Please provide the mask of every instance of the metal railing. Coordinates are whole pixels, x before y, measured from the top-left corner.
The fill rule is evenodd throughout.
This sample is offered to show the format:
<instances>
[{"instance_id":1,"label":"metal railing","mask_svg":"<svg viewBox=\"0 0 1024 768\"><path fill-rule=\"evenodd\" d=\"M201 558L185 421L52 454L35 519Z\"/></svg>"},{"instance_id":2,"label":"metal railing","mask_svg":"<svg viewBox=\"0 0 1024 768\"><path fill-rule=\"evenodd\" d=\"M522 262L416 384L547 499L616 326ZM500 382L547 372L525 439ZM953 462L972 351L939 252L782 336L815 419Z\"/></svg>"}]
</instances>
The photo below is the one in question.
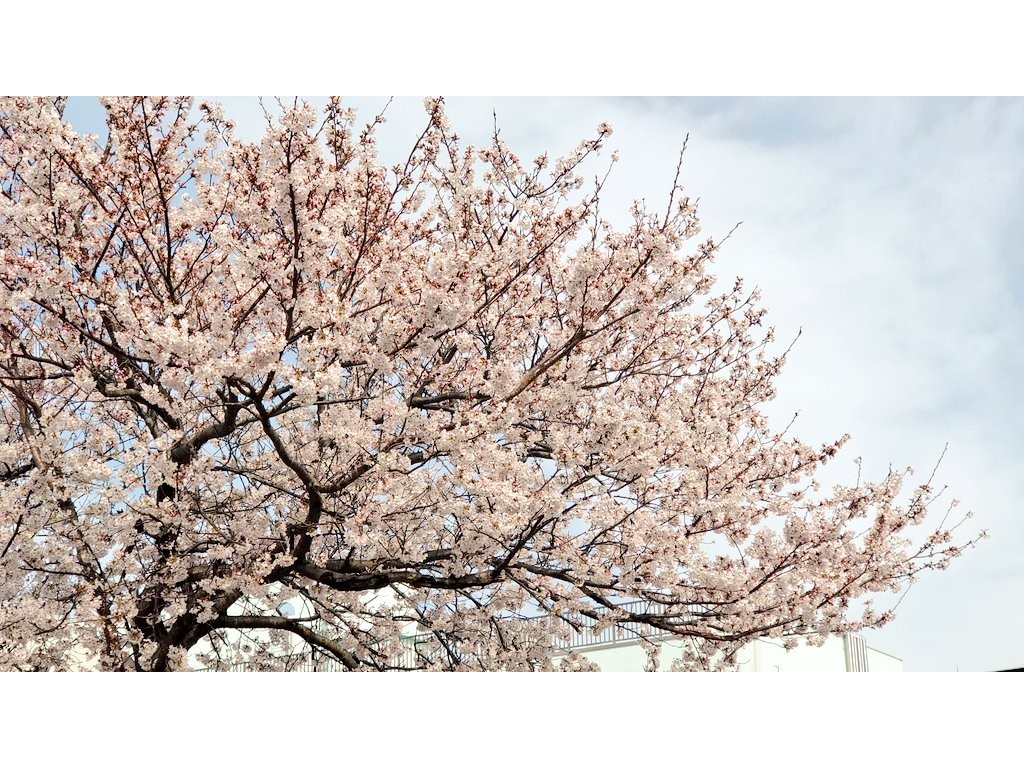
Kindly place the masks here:
<instances>
[{"instance_id":1,"label":"metal railing","mask_svg":"<svg viewBox=\"0 0 1024 768\"><path fill-rule=\"evenodd\" d=\"M672 635L669 631L657 628L640 621L612 622L587 616L580 616L572 621L580 627L573 630L568 638L555 638L554 646L557 650L566 651L633 641L643 638L652 639L662 639ZM670 608L675 612L679 607L641 600L634 600L617 605L616 609L632 614L666 615ZM602 606L594 611L600 617L606 616L612 611ZM693 616L698 615L695 610L689 608L688 613ZM550 616L541 618L553 620Z\"/></svg>"}]
</instances>

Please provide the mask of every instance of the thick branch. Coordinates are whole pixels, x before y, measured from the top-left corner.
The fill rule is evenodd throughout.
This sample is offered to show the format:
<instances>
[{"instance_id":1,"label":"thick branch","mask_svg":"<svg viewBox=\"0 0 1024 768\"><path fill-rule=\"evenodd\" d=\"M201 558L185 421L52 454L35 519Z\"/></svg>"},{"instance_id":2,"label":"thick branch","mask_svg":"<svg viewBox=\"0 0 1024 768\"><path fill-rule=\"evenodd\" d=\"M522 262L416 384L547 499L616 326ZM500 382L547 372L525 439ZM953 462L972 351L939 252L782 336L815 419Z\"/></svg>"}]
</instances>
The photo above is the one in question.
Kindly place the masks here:
<instances>
[{"instance_id":1,"label":"thick branch","mask_svg":"<svg viewBox=\"0 0 1024 768\"><path fill-rule=\"evenodd\" d=\"M315 632L299 621L283 617L265 616L225 616L215 620L209 624L210 630L223 629L279 629L293 633L310 644L329 652L350 670L356 669L360 665L357 657L338 643Z\"/></svg>"}]
</instances>

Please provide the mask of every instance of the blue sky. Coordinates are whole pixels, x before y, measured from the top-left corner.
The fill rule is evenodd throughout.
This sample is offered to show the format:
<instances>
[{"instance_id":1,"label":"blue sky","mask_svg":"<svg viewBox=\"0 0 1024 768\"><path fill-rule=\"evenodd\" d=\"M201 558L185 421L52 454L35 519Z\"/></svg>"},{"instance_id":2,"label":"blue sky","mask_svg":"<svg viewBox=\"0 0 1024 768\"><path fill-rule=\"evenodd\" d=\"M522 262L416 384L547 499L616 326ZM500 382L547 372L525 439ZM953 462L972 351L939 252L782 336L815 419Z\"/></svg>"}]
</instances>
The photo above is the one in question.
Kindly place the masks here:
<instances>
[{"instance_id":1,"label":"blue sky","mask_svg":"<svg viewBox=\"0 0 1024 768\"><path fill-rule=\"evenodd\" d=\"M982 670L1024 665L1024 525L1020 511L1024 488L1024 412L1019 395L1024 366L1022 291L1024 287L1024 223L1018 213L1024 181L1024 99L966 99L660 98L656 99L448 98L448 112L456 131L469 143L486 142L495 109L504 139L523 157L566 151L604 120L616 127L609 146L621 151L602 210L622 223L632 198L664 201L684 135L691 135L682 178L692 197L700 197L705 234L721 236L743 221L718 258L717 273L725 283L738 274L760 288L781 345L802 329L770 411L779 421L801 411L793 431L807 441L830 441L849 431L853 439L830 470L827 480L852 481L858 454L868 477L883 475L888 466L914 465L923 481L948 442L949 449L936 477L977 516L967 526L989 529L991 537L944 572L928 574L904 597L894 624L866 635L870 645L903 658L907 670ZM425 124L421 99L395 99L380 137L383 156L400 158ZM221 99L245 136L258 136L263 116L254 99ZM80 130L97 131L102 115L94 101L73 99L66 114ZM361 98L352 100L367 121L387 99Z\"/></svg>"}]
</instances>

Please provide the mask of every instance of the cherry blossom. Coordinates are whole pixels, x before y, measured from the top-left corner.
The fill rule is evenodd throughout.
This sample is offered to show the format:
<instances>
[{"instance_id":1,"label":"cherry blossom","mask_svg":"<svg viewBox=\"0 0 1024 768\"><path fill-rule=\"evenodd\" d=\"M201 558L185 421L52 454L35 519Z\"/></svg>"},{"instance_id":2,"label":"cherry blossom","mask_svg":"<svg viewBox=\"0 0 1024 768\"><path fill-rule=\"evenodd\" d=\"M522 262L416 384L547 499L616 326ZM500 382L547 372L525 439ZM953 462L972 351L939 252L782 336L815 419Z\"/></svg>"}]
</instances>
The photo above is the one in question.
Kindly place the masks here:
<instances>
[{"instance_id":1,"label":"cherry blossom","mask_svg":"<svg viewBox=\"0 0 1024 768\"><path fill-rule=\"evenodd\" d=\"M711 272L721 243L701 238L697 208L676 177L663 207L633 206L630 226L615 230L600 215L601 180L588 184L613 129L606 123L564 155L521 160L496 132L485 148L460 143L439 99L427 99L425 127L402 163L386 167L378 157L375 129L334 98L321 113L299 100L270 117L259 141L242 141L220 106L179 98L105 98L107 137L80 135L63 119L61 99L9 98L0 105L0 669L172 670L187 667L190 650L216 669L245 658L261 668L281 668L296 642L358 671L391 668L411 630L425 639L414 649L420 666L438 669L553 669L558 643L584 624L615 624L640 637L668 632L690 641L681 665L689 669L729 668L739 647L758 637L817 640L892 620L863 599L902 590L924 570L944 568L978 539L956 534L960 520L927 523L938 489L908 486L909 470L825 490L814 479L847 439L812 447L771 424L763 413L786 354L776 354L759 295L739 282L722 290ZM287 599L307 608L287 616L272 609ZM573 656L563 668L588 668Z\"/></svg>"}]
</instances>

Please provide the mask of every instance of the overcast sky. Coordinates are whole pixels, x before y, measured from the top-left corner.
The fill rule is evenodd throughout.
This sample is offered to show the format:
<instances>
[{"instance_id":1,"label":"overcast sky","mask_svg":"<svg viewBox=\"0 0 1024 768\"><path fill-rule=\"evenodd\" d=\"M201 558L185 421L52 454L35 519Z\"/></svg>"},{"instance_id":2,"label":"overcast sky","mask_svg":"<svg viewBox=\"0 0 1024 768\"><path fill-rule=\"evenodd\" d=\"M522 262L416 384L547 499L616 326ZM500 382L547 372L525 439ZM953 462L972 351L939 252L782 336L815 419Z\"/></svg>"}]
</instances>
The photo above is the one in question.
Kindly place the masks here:
<instances>
[{"instance_id":1,"label":"overcast sky","mask_svg":"<svg viewBox=\"0 0 1024 768\"><path fill-rule=\"evenodd\" d=\"M1024 311L1018 298L1024 288L1024 224L1019 215L1024 179L1024 100L950 99L576 99L448 98L448 112L456 130L468 143L486 143L495 109L505 141L522 157L568 150L604 120L616 128L609 145L621 152L601 209L613 222L622 220L633 197L661 203L666 196L684 135L691 135L682 177L691 197L699 197L705 234L722 237L739 221L744 222L721 252L716 269L723 282L738 274L760 288L781 345L803 330L779 383L779 396L769 411L781 421L800 411L793 433L810 442L832 441L848 431L853 437L828 474L830 479L849 482L855 477L854 457L863 456L865 476L879 479L889 467L914 466L923 482L948 442L949 446L936 479L976 515L968 531L987 528L992 536L943 572L927 574L906 595L891 626L866 634L869 645L903 658L906 670L985 670L1024 666L1024 522L1020 519L1024 414L1018 395L1024 367ZM380 137L385 157L403 157L426 121L421 98L395 99ZM255 137L263 119L254 99L221 99L244 133ZM100 114L95 102L75 99L67 115L80 130L96 131ZM387 100L362 98L351 100L368 120Z\"/></svg>"}]
</instances>

